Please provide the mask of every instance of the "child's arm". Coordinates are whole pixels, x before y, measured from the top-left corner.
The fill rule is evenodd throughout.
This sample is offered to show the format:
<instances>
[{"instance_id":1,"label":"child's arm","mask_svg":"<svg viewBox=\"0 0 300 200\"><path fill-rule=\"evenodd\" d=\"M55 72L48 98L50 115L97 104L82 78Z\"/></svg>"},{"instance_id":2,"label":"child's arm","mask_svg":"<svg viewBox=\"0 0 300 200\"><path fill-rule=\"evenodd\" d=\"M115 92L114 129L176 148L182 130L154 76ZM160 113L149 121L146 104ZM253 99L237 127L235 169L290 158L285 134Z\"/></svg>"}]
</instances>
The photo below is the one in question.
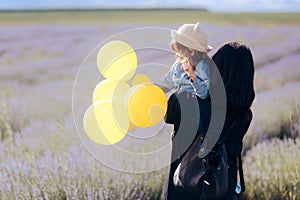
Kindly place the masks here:
<instances>
[{"instance_id":1,"label":"child's arm","mask_svg":"<svg viewBox=\"0 0 300 200\"><path fill-rule=\"evenodd\" d=\"M166 93L172 90L173 88L174 90L173 75L176 65L176 61L172 66L169 72L162 77L158 80L153 81L153 85L154 84L159 87Z\"/></svg>"},{"instance_id":2,"label":"child's arm","mask_svg":"<svg viewBox=\"0 0 300 200\"><path fill-rule=\"evenodd\" d=\"M209 92L210 80L211 80L210 75L209 68L205 61L203 60L199 62L195 69L194 73L196 77L195 80L192 80L192 77L190 82L195 91L200 98L204 99L208 97L209 96Z\"/></svg>"}]
</instances>

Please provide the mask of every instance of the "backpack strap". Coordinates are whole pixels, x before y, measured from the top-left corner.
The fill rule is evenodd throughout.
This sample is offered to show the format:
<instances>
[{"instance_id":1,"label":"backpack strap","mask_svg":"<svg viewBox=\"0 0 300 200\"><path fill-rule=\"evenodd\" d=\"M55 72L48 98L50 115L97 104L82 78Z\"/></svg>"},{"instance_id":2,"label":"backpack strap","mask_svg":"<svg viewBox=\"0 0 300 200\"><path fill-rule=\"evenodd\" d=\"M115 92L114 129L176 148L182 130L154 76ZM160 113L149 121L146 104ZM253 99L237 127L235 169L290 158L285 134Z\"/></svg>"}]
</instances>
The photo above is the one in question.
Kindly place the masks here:
<instances>
[{"instance_id":1,"label":"backpack strap","mask_svg":"<svg viewBox=\"0 0 300 200\"><path fill-rule=\"evenodd\" d=\"M239 154L238 157L238 168L240 180L241 190L243 192L245 192L245 185L243 171L242 165L242 161L241 154Z\"/></svg>"},{"instance_id":2,"label":"backpack strap","mask_svg":"<svg viewBox=\"0 0 300 200\"><path fill-rule=\"evenodd\" d=\"M242 163L242 159L241 154L240 152L237 158L238 166L238 171L240 180L241 192L245 192L245 184L243 170ZM224 136L218 141L218 146L220 146L225 143L227 137L236 127L239 128L239 124L237 123L241 120L238 118L236 118L233 122L231 126ZM249 126L250 122L246 122L247 126ZM252 117L251 118L252 120Z\"/></svg>"}]
</instances>

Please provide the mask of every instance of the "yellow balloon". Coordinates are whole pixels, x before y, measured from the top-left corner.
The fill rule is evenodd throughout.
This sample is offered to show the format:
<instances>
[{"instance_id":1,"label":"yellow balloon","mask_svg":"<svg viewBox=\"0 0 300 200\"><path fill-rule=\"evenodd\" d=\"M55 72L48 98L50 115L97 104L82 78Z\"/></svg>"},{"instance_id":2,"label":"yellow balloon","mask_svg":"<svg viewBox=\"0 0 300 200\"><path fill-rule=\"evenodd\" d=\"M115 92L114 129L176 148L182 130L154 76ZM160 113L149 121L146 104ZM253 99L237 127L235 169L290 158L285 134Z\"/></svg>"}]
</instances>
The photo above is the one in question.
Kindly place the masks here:
<instances>
[{"instance_id":1,"label":"yellow balloon","mask_svg":"<svg viewBox=\"0 0 300 200\"><path fill-rule=\"evenodd\" d=\"M106 78L108 78L116 80L122 80L126 81L130 80L133 76L136 70L137 66L137 58L136 54L134 50L130 45L125 42L116 40L117 41L111 41L105 44L99 51L97 57L97 64L100 71L102 75Z\"/></svg>"},{"instance_id":2,"label":"yellow balloon","mask_svg":"<svg viewBox=\"0 0 300 200\"><path fill-rule=\"evenodd\" d=\"M123 81L115 81L111 79L106 79L98 83L93 92L93 102L100 101L98 100L110 99L114 101L116 100L118 101L122 101L130 88L129 84Z\"/></svg>"},{"instance_id":3,"label":"yellow balloon","mask_svg":"<svg viewBox=\"0 0 300 200\"><path fill-rule=\"evenodd\" d=\"M130 121L130 124L128 130L134 130L136 127L137 126Z\"/></svg>"},{"instance_id":4,"label":"yellow balloon","mask_svg":"<svg viewBox=\"0 0 300 200\"><path fill-rule=\"evenodd\" d=\"M153 84L143 84L137 85L132 87L128 92L126 96L125 102L125 106L127 109L131 122L137 126L142 127L147 127L155 125L160 122L163 118L166 112L167 108L167 99L165 93L157 86Z\"/></svg>"},{"instance_id":5,"label":"yellow balloon","mask_svg":"<svg viewBox=\"0 0 300 200\"><path fill-rule=\"evenodd\" d=\"M109 145L114 144L122 140L126 136L130 123L128 115L124 108L122 103L113 102L110 100L100 100L89 106L84 115L83 121L84 129L89 138L93 141L99 144L105 145Z\"/></svg>"},{"instance_id":6,"label":"yellow balloon","mask_svg":"<svg viewBox=\"0 0 300 200\"><path fill-rule=\"evenodd\" d=\"M146 75L144 74L138 74L133 78L132 82L132 86L141 84L150 83L151 83L151 79Z\"/></svg>"}]
</instances>

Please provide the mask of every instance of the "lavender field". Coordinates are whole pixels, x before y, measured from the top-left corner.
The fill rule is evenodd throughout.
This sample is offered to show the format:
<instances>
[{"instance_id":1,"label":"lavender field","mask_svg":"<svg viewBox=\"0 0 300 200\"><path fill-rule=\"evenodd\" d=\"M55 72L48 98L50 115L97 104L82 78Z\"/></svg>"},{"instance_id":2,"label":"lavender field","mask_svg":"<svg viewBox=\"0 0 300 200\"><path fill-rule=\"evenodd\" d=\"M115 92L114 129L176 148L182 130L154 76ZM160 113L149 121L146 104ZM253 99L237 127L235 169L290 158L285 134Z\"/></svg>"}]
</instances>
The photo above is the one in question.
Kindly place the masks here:
<instances>
[{"instance_id":1,"label":"lavender field","mask_svg":"<svg viewBox=\"0 0 300 200\"><path fill-rule=\"evenodd\" d=\"M154 23L150 25L141 23L96 23L77 24L73 23L23 23L0 24L0 170L0 199L126 199L130 200L141 199L162 199L164 184L167 174L167 167L150 172L133 174L115 170L101 163L90 154L82 144L73 120L72 105L72 95L75 78L82 63L91 50L111 36L130 29L150 26L173 29L178 27L180 23ZM254 119L248 132L244 139L244 165L246 188L244 199L300 199L300 142L299 138L300 124L300 25L238 24L206 23L202 24L209 37L209 41L214 48L211 55L226 41L237 40L249 45L254 55L256 71L255 80L256 99L253 104ZM158 53L143 57L143 63L151 62L173 64ZM107 157L124 160L128 167L147 165L139 160L128 160L113 153L106 152ZM81 95L76 96L78 102L83 102L90 98L83 90ZM155 164L169 158L167 154L148 162ZM167 130L159 142L167 142L171 138ZM151 38L151 35L144 35L143 38ZM82 85L90 83L86 76L87 82Z\"/></svg>"}]
</instances>

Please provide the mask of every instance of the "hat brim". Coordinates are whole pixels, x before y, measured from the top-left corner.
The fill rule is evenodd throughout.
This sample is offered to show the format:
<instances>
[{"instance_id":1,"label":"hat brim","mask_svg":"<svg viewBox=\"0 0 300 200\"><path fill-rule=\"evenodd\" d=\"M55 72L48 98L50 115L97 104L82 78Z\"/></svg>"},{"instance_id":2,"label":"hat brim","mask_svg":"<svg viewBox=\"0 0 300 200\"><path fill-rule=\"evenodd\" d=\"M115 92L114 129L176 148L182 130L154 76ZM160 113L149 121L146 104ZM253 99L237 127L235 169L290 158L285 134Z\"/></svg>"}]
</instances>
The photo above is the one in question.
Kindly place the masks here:
<instances>
[{"instance_id":1,"label":"hat brim","mask_svg":"<svg viewBox=\"0 0 300 200\"><path fill-rule=\"evenodd\" d=\"M204 47L196 41L189 37L183 34L179 33L175 30L171 30L171 36L173 40L187 47L201 52L205 52L207 53L212 50L212 46L208 45Z\"/></svg>"}]
</instances>

